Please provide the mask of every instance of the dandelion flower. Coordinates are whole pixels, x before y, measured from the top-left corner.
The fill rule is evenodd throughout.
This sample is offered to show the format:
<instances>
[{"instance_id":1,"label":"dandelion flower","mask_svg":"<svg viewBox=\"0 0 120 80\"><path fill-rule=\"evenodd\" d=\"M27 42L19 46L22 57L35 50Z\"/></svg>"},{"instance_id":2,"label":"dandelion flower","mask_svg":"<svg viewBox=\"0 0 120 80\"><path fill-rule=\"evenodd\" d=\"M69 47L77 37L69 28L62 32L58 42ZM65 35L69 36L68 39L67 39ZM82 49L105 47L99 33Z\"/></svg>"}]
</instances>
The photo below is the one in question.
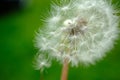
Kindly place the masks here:
<instances>
[{"instance_id":1,"label":"dandelion flower","mask_svg":"<svg viewBox=\"0 0 120 80\"><path fill-rule=\"evenodd\" d=\"M105 56L107 51L108 51L113 47L114 43L118 36L118 18L115 14L114 16L113 14L115 11L111 5L105 0L61 0L59 5L52 5L52 8L50 12L50 17L45 20L45 24L44 29L40 30L36 38L36 45L40 51L46 52L47 50L47 53L40 53L43 55L48 54L49 57L51 57L51 59L55 59L59 62L64 64L64 60L67 59L69 64L71 64L71 66L78 66L79 64L90 65L88 64L93 64L97 61L101 59ZM42 65L38 66L41 67L41 66Z\"/></svg>"}]
</instances>

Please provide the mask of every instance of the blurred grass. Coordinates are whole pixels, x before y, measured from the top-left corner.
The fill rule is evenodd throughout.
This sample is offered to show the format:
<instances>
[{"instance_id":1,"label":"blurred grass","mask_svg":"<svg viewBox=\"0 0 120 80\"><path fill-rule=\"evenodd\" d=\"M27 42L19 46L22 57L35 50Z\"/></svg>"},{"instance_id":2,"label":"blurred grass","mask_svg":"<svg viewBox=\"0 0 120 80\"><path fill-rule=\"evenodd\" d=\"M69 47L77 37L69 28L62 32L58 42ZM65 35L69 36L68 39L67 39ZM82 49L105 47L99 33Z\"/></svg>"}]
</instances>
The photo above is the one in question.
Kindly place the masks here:
<instances>
[{"instance_id":1,"label":"blurred grass","mask_svg":"<svg viewBox=\"0 0 120 80\"><path fill-rule=\"evenodd\" d=\"M40 75L39 71L35 71L33 67L32 68L32 63L35 53L36 55L37 50L33 47L34 41L35 31L37 31L39 27L43 24L40 20L41 16L47 13L50 8L50 0L32 0L31 4L27 7L22 10L18 12L13 13L7 16L0 18L0 80L39 80ZM120 38L116 43L114 49L111 50L106 57L95 65L87 68L81 66L77 68L70 68L69 75L69 80L113 80L120 80L120 61ZM45 80L60 80L61 67L62 66L55 62L54 62L51 68L47 69L44 74L44 76ZM113 3L119 3L118 0L113 0ZM116 7L120 7L119 5Z\"/></svg>"}]
</instances>

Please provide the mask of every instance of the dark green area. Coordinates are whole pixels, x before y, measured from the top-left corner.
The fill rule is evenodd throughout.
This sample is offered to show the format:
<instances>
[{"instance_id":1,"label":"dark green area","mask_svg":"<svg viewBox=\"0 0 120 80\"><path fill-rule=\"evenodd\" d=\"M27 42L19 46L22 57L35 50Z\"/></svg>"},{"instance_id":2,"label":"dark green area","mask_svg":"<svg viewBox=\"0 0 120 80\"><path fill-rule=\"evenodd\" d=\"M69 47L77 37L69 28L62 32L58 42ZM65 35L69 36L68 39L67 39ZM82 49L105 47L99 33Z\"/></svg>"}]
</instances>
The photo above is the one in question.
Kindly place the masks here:
<instances>
[{"instance_id":1,"label":"dark green area","mask_svg":"<svg viewBox=\"0 0 120 80\"><path fill-rule=\"evenodd\" d=\"M40 21L41 17L42 16L46 15L50 9L50 0L30 0L29 5L28 3L27 7L20 11L12 13L6 16L0 17L0 80L39 80L40 75L39 71L35 71L33 67L32 68L33 65L32 63L35 53L36 55L37 49L34 48L34 41L35 33L43 23ZM77 68L70 68L69 75L69 80L120 80L120 38L116 43L114 49L112 49L104 59L100 61L95 65L93 67L93 65L87 68L81 66ZM61 69L61 65L54 63L51 68L50 68L44 72L44 80L60 80ZM119 0L115 0L112 2L118 5L116 8L118 8L120 11L120 2Z\"/></svg>"}]
</instances>

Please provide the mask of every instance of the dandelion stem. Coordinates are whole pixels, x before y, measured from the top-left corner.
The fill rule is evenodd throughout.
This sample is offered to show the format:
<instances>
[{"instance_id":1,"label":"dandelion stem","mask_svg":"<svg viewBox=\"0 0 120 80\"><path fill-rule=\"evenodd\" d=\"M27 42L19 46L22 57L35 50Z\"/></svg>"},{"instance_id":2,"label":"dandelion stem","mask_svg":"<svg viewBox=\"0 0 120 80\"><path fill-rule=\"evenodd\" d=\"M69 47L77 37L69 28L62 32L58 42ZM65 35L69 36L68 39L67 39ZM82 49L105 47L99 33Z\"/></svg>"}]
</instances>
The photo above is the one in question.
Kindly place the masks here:
<instances>
[{"instance_id":1,"label":"dandelion stem","mask_svg":"<svg viewBox=\"0 0 120 80\"><path fill-rule=\"evenodd\" d=\"M68 71L69 67L68 60L65 60L63 65L61 77L61 80L67 80L68 78Z\"/></svg>"}]
</instances>

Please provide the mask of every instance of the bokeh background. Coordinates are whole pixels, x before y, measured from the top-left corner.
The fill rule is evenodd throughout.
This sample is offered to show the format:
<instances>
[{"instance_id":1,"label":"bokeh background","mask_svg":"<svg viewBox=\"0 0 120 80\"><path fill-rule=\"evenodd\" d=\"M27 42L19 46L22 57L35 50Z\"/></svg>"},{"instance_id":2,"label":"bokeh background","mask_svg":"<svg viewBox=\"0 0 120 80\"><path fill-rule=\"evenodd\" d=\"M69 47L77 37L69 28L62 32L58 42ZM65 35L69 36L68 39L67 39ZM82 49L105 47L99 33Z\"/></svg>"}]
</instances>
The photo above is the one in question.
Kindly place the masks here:
<instances>
[{"instance_id":1,"label":"bokeh background","mask_svg":"<svg viewBox=\"0 0 120 80\"><path fill-rule=\"evenodd\" d=\"M34 43L35 33L43 24L40 19L44 14L47 14L50 9L51 0L0 0L0 80L40 80L40 71L38 71L34 70L32 61L33 63L34 56L37 52L37 50L38 49L34 48ZM72 68L70 67L68 80L120 80L120 37L116 42L115 46L108 54L103 60L99 61L96 65L92 65L89 67L79 66L81 67L75 68L76 67ZM51 68L45 70L44 75L44 80L60 80L61 68L62 67L59 63L53 62L53 64ZM120 0L112 0L113 4L117 4L116 9L120 10ZM116 14L119 16L119 13ZM52 0L54 1L56 0Z\"/></svg>"}]
</instances>

